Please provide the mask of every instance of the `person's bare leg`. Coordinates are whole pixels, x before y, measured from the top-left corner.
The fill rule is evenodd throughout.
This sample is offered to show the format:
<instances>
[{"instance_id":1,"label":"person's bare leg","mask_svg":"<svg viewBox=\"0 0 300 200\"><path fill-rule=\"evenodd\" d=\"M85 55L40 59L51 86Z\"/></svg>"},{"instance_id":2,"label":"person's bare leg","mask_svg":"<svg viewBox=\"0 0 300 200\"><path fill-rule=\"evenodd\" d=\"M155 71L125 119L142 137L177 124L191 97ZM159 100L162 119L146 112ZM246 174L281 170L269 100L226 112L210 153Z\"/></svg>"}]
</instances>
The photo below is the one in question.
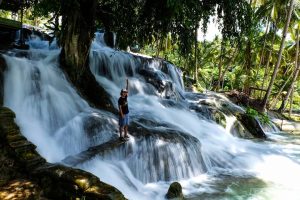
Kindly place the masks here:
<instances>
[{"instance_id":1,"label":"person's bare leg","mask_svg":"<svg viewBox=\"0 0 300 200\"><path fill-rule=\"evenodd\" d=\"M120 126L119 128L120 138L122 138L122 131L123 127Z\"/></svg>"},{"instance_id":2,"label":"person's bare leg","mask_svg":"<svg viewBox=\"0 0 300 200\"><path fill-rule=\"evenodd\" d=\"M124 137L128 137L128 133L127 135L128 130L128 126L126 126L128 125L124 126Z\"/></svg>"}]
</instances>

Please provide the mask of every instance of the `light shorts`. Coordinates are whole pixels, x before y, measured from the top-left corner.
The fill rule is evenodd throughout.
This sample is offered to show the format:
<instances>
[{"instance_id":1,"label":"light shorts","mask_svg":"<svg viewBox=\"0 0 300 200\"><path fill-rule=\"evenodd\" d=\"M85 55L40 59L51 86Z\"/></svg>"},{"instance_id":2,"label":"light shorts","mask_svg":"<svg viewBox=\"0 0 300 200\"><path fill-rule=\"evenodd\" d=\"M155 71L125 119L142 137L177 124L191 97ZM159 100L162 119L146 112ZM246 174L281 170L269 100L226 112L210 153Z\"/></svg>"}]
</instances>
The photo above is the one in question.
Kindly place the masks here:
<instances>
[{"instance_id":1,"label":"light shorts","mask_svg":"<svg viewBox=\"0 0 300 200\"><path fill-rule=\"evenodd\" d=\"M120 115L119 118L119 126L121 127L130 125L129 124L129 114L125 114L123 119Z\"/></svg>"}]
</instances>

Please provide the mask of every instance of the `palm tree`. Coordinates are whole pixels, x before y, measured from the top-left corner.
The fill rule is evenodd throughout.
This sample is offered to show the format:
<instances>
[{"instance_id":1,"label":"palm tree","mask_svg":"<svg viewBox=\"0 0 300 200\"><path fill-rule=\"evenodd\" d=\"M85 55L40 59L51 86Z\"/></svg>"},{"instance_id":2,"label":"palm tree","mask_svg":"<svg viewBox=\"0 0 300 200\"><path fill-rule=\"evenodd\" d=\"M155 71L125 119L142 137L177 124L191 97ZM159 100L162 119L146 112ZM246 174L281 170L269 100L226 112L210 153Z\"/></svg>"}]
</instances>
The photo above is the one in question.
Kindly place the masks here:
<instances>
[{"instance_id":1,"label":"palm tree","mask_svg":"<svg viewBox=\"0 0 300 200\"><path fill-rule=\"evenodd\" d=\"M300 69L300 64L298 63L299 53L299 31L300 25L299 18L297 19L296 30L296 40L295 38L296 43L296 47L295 62L295 70L292 82L291 83L286 95L279 109L278 110L280 113L284 112L287 102L289 98L292 93L294 86L297 80Z\"/></svg>"},{"instance_id":2,"label":"palm tree","mask_svg":"<svg viewBox=\"0 0 300 200\"><path fill-rule=\"evenodd\" d=\"M278 15L281 10L283 3L282 1L287 1L285 0L250 0L251 12L251 22L249 26L248 33L248 38L246 42L245 57L245 61L246 79L244 87L244 92L248 92L250 87L251 71L252 65L255 64L256 58L257 56L253 54L253 49L258 48L253 46L260 46L260 42L254 42L257 34L262 33L258 30L262 29L258 25L265 23L265 32L263 35L263 45L261 49L260 58L256 67L256 71L254 79L252 77L252 82L258 80L258 76L260 69L265 57L265 50L267 43L268 36L271 31L271 27L276 27L275 25L278 19ZM269 54L270 55L271 51Z\"/></svg>"},{"instance_id":3,"label":"palm tree","mask_svg":"<svg viewBox=\"0 0 300 200\"><path fill-rule=\"evenodd\" d=\"M258 19L267 21L266 22L266 28L264 38L263 46L262 48L257 71L256 73L255 80L257 80L259 71L262 64L265 66L264 69L263 78L261 86L262 89L264 89L266 80L267 80L268 76L269 67L271 60L276 39L278 28L280 18L277 16L280 16L280 12L283 10L281 6L286 4L286 0L254 0L254 6L258 7L258 8L255 15ZM266 36L268 35L273 35L269 38L273 38L271 40L271 45L267 45L267 41L269 37ZM264 52L268 53L266 58L265 58ZM261 90L260 94L260 98L261 98L263 90ZM270 49L265 51L265 48ZM266 60L266 65L265 63Z\"/></svg>"},{"instance_id":4,"label":"palm tree","mask_svg":"<svg viewBox=\"0 0 300 200\"><path fill-rule=\"evenodd\" d=\"M276 37L277 28L276 24L272 25L274 26L274 29L272 38L270 48L266 59L267 61L266 65L265 66L264 74L262 83L262 87L264 90L266 80L267 78L269 67L273 51L275 41ZM262 94L261 92L260 96Z\"/></svg>"},{"instance_id":5,"label":"palm tree","mask_svg":"<svg viewBox=\"0 0 300 200\"><path fill-rule=\"evenodd\" d=\"M195 61L194 59L195 65L195 80L197 85L198 81L198 58L197 60L198 54L197 56L198 48L198 43L197 39L198 33L198 26L199 28L198 22L195 27L195 34L194 38L195 36L194 40L195 39L194 43L195 41L194 48L195 48L194 51L194 57Z\"/></svg>"},{"instance_id":6,"label":"palm tree","mask_svg":"<svg viewBox=\"0 0 300 200\"><path fill-rule=\"evenodd\" d=\"M280 47L278 54L278 57L277 62L275 66L274 70L272 74L271 80L269 84L268 88L263 100L262 105L262 110L264 111L266 108L267 103L271 94L271 92L275 79L277 75L278 71L281 61L283 49L284 49L284 45L288 29L290 22L290 21L294 7L294 4L295 0L291 0L290 3L289 7L288 12L286 23L284 28L281 42Z\"/></svg>"}]
</instances>

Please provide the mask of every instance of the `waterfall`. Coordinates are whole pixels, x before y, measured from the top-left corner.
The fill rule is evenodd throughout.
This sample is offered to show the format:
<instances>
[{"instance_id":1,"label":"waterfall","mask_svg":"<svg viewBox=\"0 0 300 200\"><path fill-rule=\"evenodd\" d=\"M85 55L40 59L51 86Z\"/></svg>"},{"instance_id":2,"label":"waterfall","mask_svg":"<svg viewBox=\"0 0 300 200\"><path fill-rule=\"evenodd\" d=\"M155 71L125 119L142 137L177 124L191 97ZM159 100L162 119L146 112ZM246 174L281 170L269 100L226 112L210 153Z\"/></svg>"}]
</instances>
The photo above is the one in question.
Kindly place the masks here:
<instances>
[{"instance_id":1,"label":"waterfall","mask_svg":"<svg viewBox=\"0 0 300 200\"><path fill-rule=\"evenodd\" d=\"M300 192L297 182L300 178L299 142L290 147L287 143L261 142L242 139L229 134L232 126L224 127L214 122L209 116L210 107L203 108L203 101L210 102L229 120L231 115L227 109L243 112L243 109L235 105L225 98L213 93L205 95L185 92L180 70L170 63L162 60L111 49L105 46L97 36L92 45L90 56L90 68L96 79L110 95L116 108L120 91L125 85L125 79L129 79L129 101L130 119L138 127L134 130L137 136L132 136L133 130L129 128L130 140L124 145L107 150L75 166L91 172L99 177L103 181L116 187L123 192L128 199L163 199L169 185L173 181L178 181L182 184L184 195L189 198L212 199L254 199L298 199ZM31 41L31 50L25 52L26 57L21 57L19 52L11 53L4 56L8 67L4 75L4 105L12 109L16 114L16 121L24 135L38 147L38 151L50 162L61 162L65 157L74 155L94 146L105 143L118 137L118 116L107 112L92 108L80 97L72 86L66 79L58 64L59 49L46 47L40 40ZM244 191L233 183L245 184ZM247 192L248 186L254 190ZM201 109L208 112L197 112Z\"/></svg>"},{"instance_id":2,"label":"waterfall","mask_svg":"<svg viewBox=\"0 0 300 200\"><path fill-rule=\"evenodd\" d=\"M5 86L4 105L15 111L17 115L17 122L20 126L25 136L36 145L41 154L50 161L55 162L59 161L67 155L77 153L88 148L89 146L97 144L97 136L93 137L87 137L93 134L86 129L87 122L91 122L95 118L100 118L103 114L99 111L94 110L88 106L87 102L81 99L74 89L67 82L62 72L57 66L59 51L48 52L38 52L32 51L29 59L5 56L8 67L4 78ZM101 129L101 127L108 129L115 127L117 122L115 117L110 114L106 114L111 127L104 127L105 122L93 122L97 124L96 128ZM102 136L108 140L110 136Z\"/></svg>"}]
</instances>

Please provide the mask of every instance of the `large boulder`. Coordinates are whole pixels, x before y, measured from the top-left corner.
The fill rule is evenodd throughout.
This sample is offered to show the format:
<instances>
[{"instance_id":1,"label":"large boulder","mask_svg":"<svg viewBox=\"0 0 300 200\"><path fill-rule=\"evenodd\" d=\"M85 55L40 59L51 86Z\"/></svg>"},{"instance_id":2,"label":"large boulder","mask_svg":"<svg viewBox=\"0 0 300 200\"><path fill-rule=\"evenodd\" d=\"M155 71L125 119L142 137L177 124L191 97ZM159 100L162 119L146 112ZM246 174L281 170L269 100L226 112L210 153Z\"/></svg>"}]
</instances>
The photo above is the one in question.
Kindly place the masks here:
<instances>
[{"instance_id":1,"label":"large boulder","mask_svg":"<svg viewBox=\"0 0 300 200\"><path fill-rule=\"evenodd\" d=\"M238 117L239 120L242 124L254 137L258 138L265 139L267 138L265 133L264 133L263 129L260 124L258 120L254 117L250 116L246 114L240 114Z\"/></svg>"},{"instance_id":2,"label":"large boulder","mask_svg":"<svg viewBox=\"0 0 300 200\"><path fill-rule=\"evenodd\" d=\"M205 117L207 119L214 121L225 128L227 128L227 117L236 118L236 119L230 128L230 133L236 136L243 138L260 138L264 139L267 138L261 125L265 122L263 120L260 124L260 119L264 117L262 114L256 111L255 112L257 116L250 115L249 113L242 108L232 103L225 98L213 93L211 94L205 94L191 93L185 96L193 101L189 108ZM193 103L197 101L197 103Z\"/></svg>"},{"instance_id":3,"label":"large boulder","mask_svg":"<svg viewBox=\"0 0 300 200\"><path fill-rule=\"evenodd\" d=\"M181 187L180 183L176 182L173 182L170 186L166 195L167 200L168 199L177 200L183 200L184 198L182 191L182 187Z\"/></svg>"},{"instance_id":4,"label":"large boulder","mask_svg":"<svg viewBox=\"0 0 300 200\"><path fill-rule=\"evenodd\" d=\"M119 200L125 200L124 196L115 188L107 184L100 181L99 178L88 172L79 169L75 169L61 165L57 164L47 164L42 166L36 170L34 170L32 174L37 178L40 185L44 189L43 191L45 196L52 199L76 199L78 198L83 199L96 199Z\"/></svg>"}]
</instances>

